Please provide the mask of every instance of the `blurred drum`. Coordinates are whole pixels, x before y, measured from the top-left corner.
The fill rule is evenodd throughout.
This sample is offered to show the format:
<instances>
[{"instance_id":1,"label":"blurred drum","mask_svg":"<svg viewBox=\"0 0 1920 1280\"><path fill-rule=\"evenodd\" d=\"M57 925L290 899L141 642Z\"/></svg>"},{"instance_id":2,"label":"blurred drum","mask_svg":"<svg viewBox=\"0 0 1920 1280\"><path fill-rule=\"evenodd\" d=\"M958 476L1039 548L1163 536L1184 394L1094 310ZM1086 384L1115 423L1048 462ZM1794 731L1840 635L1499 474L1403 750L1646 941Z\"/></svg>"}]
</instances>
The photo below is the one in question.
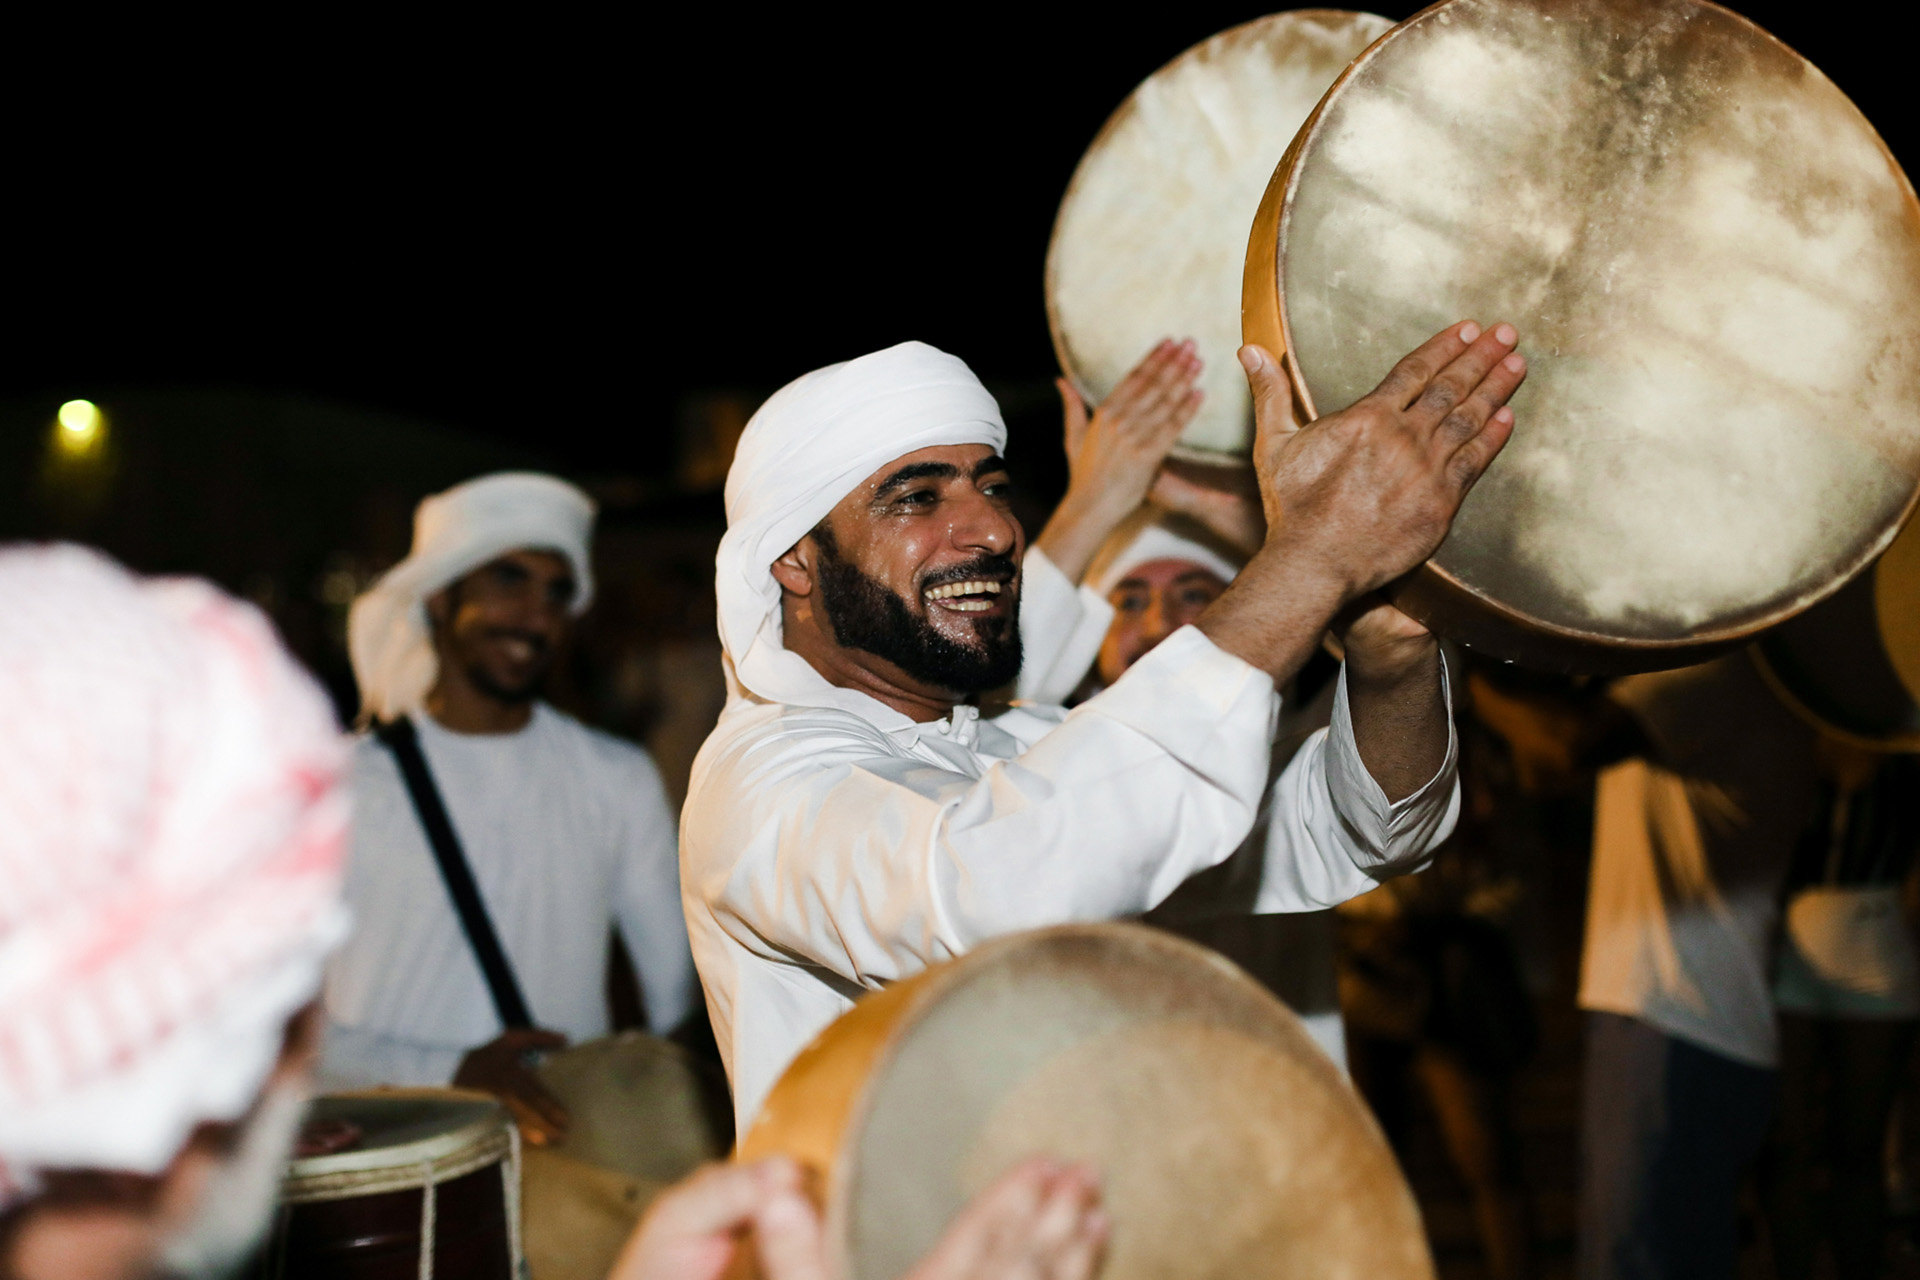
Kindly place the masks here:
<instances>
[{"instance_id":1,"label":"blurred drum","mask_svg":"<svg viewBox=\"0 0 1920 1280\"><path fill-rule=\"evenodd\" d=\"M281 1205L266 1253L252 1274L271 1280L429 1280L434 1276L479 1280L520 1280L518 1142L504 1107L488 1096L461 1090L384 1090L325 1096L313 1102L307 1128L328 1134L325 1153L294 1158L283 1181Z\"/></svg>"},{"instance_id":2,"label":"blurred drum","mask_svg":"<svg viewBox=\"0 0 1920 1280\"><path fill-rule=\"evenodd\" d=\"M1246 264L1245 337L1287 352L1305 414L1341 408L1372 389L1395 360L1454 319L1514 321L1531 364L1511 444L1468 498L1445 545L1392 592L1396 603L1440 631L1497 657L1560 670L1619 671L1681 665L1753 636L1825 598L1888 546L1914 499L1920 468L1920 207L1906 178L1867 120L1818 69L1740 16L1702 0L1447 0L1402 23L1355 61L1323 99L1274 174L1251 235Z\"/></svg>"},{"instance_id":3,"label":"blurred drum","mask_svg":"<svg viewBox=\"0 0 1920 1280\"><path fill-rule=\"evenodd\" d=\"M1242 463L1252 444L1252 416L1245 378L1237 362L1241 277L1247 227L1278 157L1341 69L1392 24L1371 14L1322 9L1271 15L1227 30L1186 51L1143 82L1110 117L1077 167L1057 216L1046 264L1046 291L1051 332L1061 366L1091 402L1103 398L1160 338L1191 335L1207 364L1201 380L1207 399L1176 452L1188 459Z\"/></svg>"},{"instance_id":4,"label":"blurred drum","mask_svg":"<svg viewBox=\"0 0 1920 1280\"><path fill-rule=\"evenodd\" d=\"M1914 519L1874 565L1826 601L1763 636L1754 651L1765 675L1788 703L1826 731L1863 746L1889 751L1920 752L1920 519Z\"/></svg>"},{"instance_id":5,"label":"blurred drum","mask_svg":"<svg viewBox=\"0 0 1920 1280\"><path fill-rule=\"evenodd\" d=\"M570 1114L567 1137L552 1147L524 1149L525 1251L533 1280L603 1280L641 1214L659 1192L706 1161L724 1157L731 1144L730 1110L724 1079L672 1042L632 1032L585 1043L547 1056L536 1072Z\"/></svg>"},{"instance_id":6,"label":"blurred drum","mask_svg":"<svg viewBox=\"0 0 1920 1280\"><path fill-rule=\"evenodd\" d=\"M824 1199L831 1269L850 1280L893 1280L927 1252L963 1203L1013 1165L1035 1154L1091 1163L1101 1171L1113 1232L1103 1280L1226 1280L1431 1277L1433 1272L1415 1202L1369 1113L1296 1017L1257 984L1212 952L1141 925L1065 926L1004 938L866 998L803 1051L779 1081L740 1149L742 1159L784 1152L817 1170Z\"/></svg>"}]
</instances>

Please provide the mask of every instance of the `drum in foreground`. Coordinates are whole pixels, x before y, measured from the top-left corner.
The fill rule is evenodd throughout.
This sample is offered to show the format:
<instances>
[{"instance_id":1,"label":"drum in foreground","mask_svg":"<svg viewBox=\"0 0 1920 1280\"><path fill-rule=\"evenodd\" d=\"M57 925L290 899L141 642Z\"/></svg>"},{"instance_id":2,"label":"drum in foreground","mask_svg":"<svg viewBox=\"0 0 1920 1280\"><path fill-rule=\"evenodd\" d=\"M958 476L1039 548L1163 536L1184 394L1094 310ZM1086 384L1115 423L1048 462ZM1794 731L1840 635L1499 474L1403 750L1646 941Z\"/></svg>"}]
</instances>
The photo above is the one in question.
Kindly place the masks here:
<instances>
[{"instance_id":1,"label":"drum in foreground","mask_svg":"<svg viewBox=\"0 0 1920 1280\"><path fill-rule=\"evenodd\" d=\"M1818 69L1742 17L1700 0L1449 0L1406 21L1362 55L1330 90L1274 175L1249 242L1245 337L1291 353L1296 394L1309 414L1341 408L1372 389L1400 356L1455 319L1514 321L1531 365L1511 443L1468 498L1445 545L1394 591L1395 602L1438 630L1498 657L1561 670L1618 671L1680 665L1752 636L1823 599L1888 545L1913 499L1920 467L1920 208L1904 175L1864 117Z\"/></svg>"},{"instance_id":2,"label":"drum in foreground","mask_svg":"<svg viewBox=\"0 0 1920 1280\"><path fill-rule=\"evenodd\" d=\"M1769 680L1790 706L1831 734L1877 750L1920 752L1920 518L1909 523L1879 561L1828 600L1762 637L1754 652Z\"/></svg>"},{"instance_id":3,"label":"drum in foreground","mask_svg":"<svg viewBox=\"0 0 1920 1280\"><path fill-rule=\"evenodd\" d=\"M1392 25L1384 17L1336 10L1303 10L1264 17L1220 33L1185 52L1144 81L1111 116L1077 167L1057 216L1045 269L1050 327L1060 364L1090 401L1102 400L1160 338L1192 336L1207 366L1200 382L1207 399L1176 452L1195 461L1243 462L1252 445L1252 415L1245 378L1237 361L1241 279L1247 229L1275 163L1327 88L1354 56Z\"/></svg>"},{"instance_id":4,"label":"drum in foreground","mask_svg":"<svg viewBox=\"0 0 1920 1280\"><path fill-rule=\"evenodd\" d=\"M1209 951L1140 925L1066 926L1002 939L866 998L804 1050L779 1081L741 1147L742 1159L786 1152L820 1172L831 1263L849 1280L894 1280L928 1250L967 1200L1016 1163L1035 1154L1091 1163L1101 1171L1113 1232L1103 1280L1409 1279L1433 1275L1415 1203L1384 1140L1357 1096L1293 1015L1245 975Z\"/></svg>"},{"instance_id":5,"label":"drum in foreground","mask_svg":"<svg viewBox=\"0 0 1920 1280\"><path fill-rule=\"evenodd\" d=\"M476 1280L520 1280L519 1165L513 1127L503 1106L486 1095L456 1090L405 1089L323 1096L313 1102L307 1126L333 1134L327 1153L293 1159L283 1182L281 1204L267 1251L252 1274L266 1280L386 1280L390 1277L456 1276Z\"/></svg>"},{"instance_id":6,"label":"drum in foreground","mask_svg":"<svg viewBox=\"0 0 1920 1280\"><path fill-rule=\"evenodd\" d=\"M603 1280L642 1213L661 1191L705 1162L723 1157L731 1144L731 1123L725 1081L677 1044L633 1031L589 1042L546 1056L536 1072L569 1113L568 1135L553 1147L524 1149L525 1246L532 1280Z\"/></svg>"}]
</instances>

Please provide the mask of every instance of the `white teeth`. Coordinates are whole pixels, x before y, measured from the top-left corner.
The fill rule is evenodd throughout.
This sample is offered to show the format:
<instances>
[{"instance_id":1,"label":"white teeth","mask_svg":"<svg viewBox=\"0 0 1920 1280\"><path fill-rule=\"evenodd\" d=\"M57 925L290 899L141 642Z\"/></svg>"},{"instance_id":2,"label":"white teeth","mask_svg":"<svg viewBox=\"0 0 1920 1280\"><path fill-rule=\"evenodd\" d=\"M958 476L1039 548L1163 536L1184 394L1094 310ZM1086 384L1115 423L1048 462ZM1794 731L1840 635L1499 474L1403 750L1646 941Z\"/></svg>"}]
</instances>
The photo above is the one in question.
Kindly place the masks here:
<instances>
[{"instance_id":1,"label":"white teeth","mask_svg":"<svg viewBox=\"0 0 1920 1280\"><path fill-rule=\"evenodd\" d=\"M972 580L949 584L929 589L925 594L927 600L943 600L958 596L983 594L996 595L1002 591L1002 583L984 580ZM990 602L979 602L974 608L981 609L990 607Z\"/></svg>"}]
</instances>

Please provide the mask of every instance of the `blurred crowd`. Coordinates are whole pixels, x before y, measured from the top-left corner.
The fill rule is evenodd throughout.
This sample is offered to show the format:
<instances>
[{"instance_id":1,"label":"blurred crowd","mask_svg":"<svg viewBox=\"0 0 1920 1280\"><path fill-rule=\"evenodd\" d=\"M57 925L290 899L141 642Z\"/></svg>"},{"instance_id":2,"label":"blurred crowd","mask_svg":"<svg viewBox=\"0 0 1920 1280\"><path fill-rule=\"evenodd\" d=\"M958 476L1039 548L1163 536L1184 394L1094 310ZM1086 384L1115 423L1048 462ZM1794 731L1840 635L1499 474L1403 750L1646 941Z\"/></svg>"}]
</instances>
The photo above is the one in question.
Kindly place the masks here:
<instances>
[{"instance_id":1,"label":"blurred crowd","mask_svg":"<svg viewBox=\"0 0 1920 1280\"><path fill-rule=\"evenodd\" d=\"M1880 1276L1920 1205L1907 1132L1920 1112L1911 1060L1920 1003L1913 870L1920 839L1920 765L1823 732L1789 711L1744 652L1670 672L1608 680L1532 674L1449 645L1444 651L1462 780L1457 827L1427 866L1328 911L1222 919L1187 900L1234 893L1232 861L1146 918L1225 953L1285 999L1351 1077L1396 1148L1434 1133L1448 1168L1414 1170L1422 1195L1466 1194L1477 1248L1442 1260L1449 1271L1513 1280L1542 1275L1733 1274ZM493 1036L500 988L383 995L382 974L419 964L429 942L407 894L439 897L438 883L353 885L360 932L330 973L325 1082L461 1082L508 1098L529 1134L563 1134L567 1122L520 1067L520 1053L625 1027L646 1028L710 1059L716 1050L687 957L672 842L696 755L728 699L711 580L724 520L711 491L618 503L596 529L589 495L571 485L519 473L463 484L423 506L402 568L345 559L314 570L339 582L293 599L270 579L240 583L322 678L340 720L376 724L428 707L427 750L452 808L541 780L544 757L459 764L449 737L539 730L584 761L547 780L550 797L599 768L621 803L564 799L551 814L519 805L465 851L482 869L539 840L510 830L647 828L659 846L645 875L620 865L581 885L609 930L520 963L517 981L548 1014L552 1040ZM1232 472L1168 463L1165 428L1090 430L1088 410L1065 384L1067 474L1127 490L1128 515L1087 556L1077 584L1089 603L1051 678L1070 705L1112 682L1221 595L1261 538L1258 498ZM235 839L236 876L304 830L313 856L220 910L286 912L278 939L246 935L267 969L312 980L340 925L313 890L315 867L342 856L334 787L352 785L363 829L417 841L402 748L364 736L343 764L303 683L276 727L236 704L227 759L252 758L290 791L273 831ZM254 620L211 592L154 606L106 563L65 551L15 559L13 592L100 613L101 627L187 629L165 642L192 668L194 643L279 651ZM36 1275L15 1209L33 1194L168 1208L165 1192L63 1180L64 1166L165 1171L184 1132L216 1163L244 1145L244 1132L194 1123L48 1161L0 1119L1 1239L17 1275ZM1014 1274L981 1240L1036 1239L1057 1275L1082 1274L1102 1232L1092 1182L1048 1166L999 1191L1001 1234L950 1244L926 1275ZM705 1175L658 1216L622 1265L646 1275L649 1250L691 1249L760 1215L764 1238L817 1252L786 1165ZM1274 769L1331 718L1339 655L1333 640L1284 690ZM281 1022L251 1049L255 1085L315 1056L299 979L262 998ZM1545 1071L1565 1071L1583 1063L1567 1145L1531 1144L1523 1108ZM697 485L715 481L745 415L730 403L694 432ZM450 690L411 661L471 629L476 684ZM44 646L12 663L24 715L58 664ZM502 718L487 678L508 686L530 672L545 700ZM544 609L527 652L497 648L495 630ZM40 1047L0 1033L0 1059L27 1081ZM1542 1189L1571 1184L1577 1204L1574 1248ZM122 998L112 973L87 997L110 1011ZM285 780L305 771L329 780L307 794ZM155 724L205 712L153 705ZM542 922L495 920L507 941ZM585 967L605 982L560 994ZM96 873L123 866L104 842ZM358 684L342 663L351 637Z\"/></svg>"}]
</instances>

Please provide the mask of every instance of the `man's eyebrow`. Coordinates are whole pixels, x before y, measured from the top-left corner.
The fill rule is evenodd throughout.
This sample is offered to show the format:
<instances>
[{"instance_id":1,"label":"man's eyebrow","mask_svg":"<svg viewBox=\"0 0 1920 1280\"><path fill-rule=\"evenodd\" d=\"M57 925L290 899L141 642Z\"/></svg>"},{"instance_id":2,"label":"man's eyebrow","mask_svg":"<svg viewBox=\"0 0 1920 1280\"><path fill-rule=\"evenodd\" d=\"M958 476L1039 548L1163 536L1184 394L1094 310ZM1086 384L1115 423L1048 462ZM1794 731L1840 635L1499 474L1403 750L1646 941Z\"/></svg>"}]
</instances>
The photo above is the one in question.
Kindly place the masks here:
<instances>
[{"instance_id":1,"label":"man's eyebrow","mask_svg":"<svg viewBox=\"0 0 1920 1280\"><path fill-rule=\"evenodd\" d=\"M958 468L949 463L929 461L905 465L887 477L876 487L875 498L883 498L893 490L919 479L934 478L951 478L959 474Z\"/></svg>"},{"instance_id":2,"label":"man's eyebrow","mask_svg":"<svg viewBox=\"0 0 1920 1280\"><path fill-rule=\"evenodd\" d=\"M996 453L987 457L974 466L971 473L971 478L977 480L984 475L996 472L1008 471L1009 467L1004 457Z\"/></svg>"}]
</instances>

